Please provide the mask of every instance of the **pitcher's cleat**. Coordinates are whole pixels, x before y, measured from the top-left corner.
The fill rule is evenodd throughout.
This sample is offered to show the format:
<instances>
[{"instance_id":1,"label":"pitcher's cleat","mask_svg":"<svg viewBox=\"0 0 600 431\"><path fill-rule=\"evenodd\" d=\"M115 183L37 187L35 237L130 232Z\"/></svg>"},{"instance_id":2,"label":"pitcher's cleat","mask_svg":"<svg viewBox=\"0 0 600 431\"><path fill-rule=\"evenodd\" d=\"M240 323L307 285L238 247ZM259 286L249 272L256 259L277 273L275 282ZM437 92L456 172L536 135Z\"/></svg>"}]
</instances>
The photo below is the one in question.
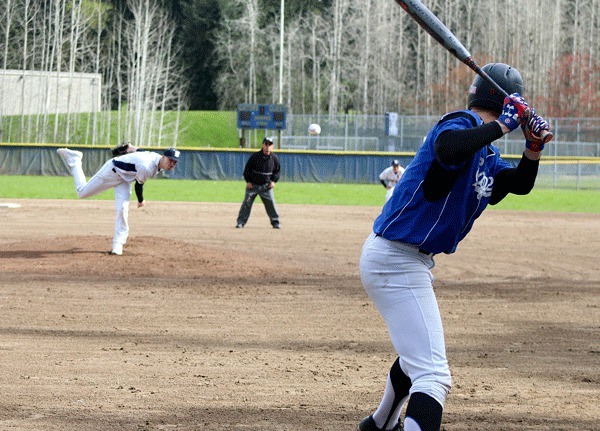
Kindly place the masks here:
<instances>
[{"instance_id":1,"label":"pitcher's cleat","mask_svg":"<svg viewBox=\"0 0 600 431\"><path fill-rule=\"evenodd\" d=\"M357 426L356 431L385 431L379 428L378 428L371 414L370 416L364 418ZM398 422L395 427L388 431L404 431Z\"/></svg>"},{"instance_id":2,"label":"pitcher's cleat","mask_svg":"<svg viewBox=\"0 0 600 431\"><path fill-rule=\"evenodd\" d=\"M82 161L83 153L79 151L72 150L65 148L59 148L57 151L58 155L62 158L69 167L75 166Z\"/></svg>"}]
</instances>

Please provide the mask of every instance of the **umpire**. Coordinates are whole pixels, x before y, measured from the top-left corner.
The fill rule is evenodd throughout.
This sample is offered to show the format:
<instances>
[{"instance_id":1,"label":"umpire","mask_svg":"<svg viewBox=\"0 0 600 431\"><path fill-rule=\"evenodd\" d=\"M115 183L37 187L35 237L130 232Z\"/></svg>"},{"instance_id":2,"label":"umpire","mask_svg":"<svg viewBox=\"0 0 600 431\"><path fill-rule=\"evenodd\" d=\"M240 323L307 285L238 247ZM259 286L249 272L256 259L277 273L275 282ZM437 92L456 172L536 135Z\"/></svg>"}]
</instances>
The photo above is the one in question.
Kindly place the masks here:
<instances>
[{"instance_id":1,"label":"umpire","mask_svg":"<svg viewBox=\"0 0 600 431\"><path fill-rule=\"evenodd\" d=\"M260 195L273 228L280 229L279 215L275 203L273 189L280 176L280 163L278 157L272 153L273 143L273 138L265 137L262 142L262 146L261 150L251 155L245 166L243 174L246 183L246 189L245 196L238 215L236 228L243 228L248 221L253 203L257 195Z\"/></svg>"}]
</instances>

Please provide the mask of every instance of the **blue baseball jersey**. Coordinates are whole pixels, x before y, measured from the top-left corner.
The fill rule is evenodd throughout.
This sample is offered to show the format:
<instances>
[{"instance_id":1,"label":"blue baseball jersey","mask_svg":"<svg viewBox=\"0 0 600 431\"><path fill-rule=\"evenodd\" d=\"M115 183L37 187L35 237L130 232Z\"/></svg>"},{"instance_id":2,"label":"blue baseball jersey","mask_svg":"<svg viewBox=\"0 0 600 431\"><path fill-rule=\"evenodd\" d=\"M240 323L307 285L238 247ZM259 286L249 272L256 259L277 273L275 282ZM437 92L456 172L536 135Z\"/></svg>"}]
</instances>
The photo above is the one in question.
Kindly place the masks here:
<instances>
[{"instance_id":1,"label":"blue baseball jersey","mask_svg":"<svg viewBox=\"0 0 600 431\"><path fill-rule=\"evenodd\" d=\"M471 229L473 224L488 204L494 183L494 176L501 171L513 167L502 159L498 148L492 145L485 146L471 158L461 164L452 166L442 165L446 170L459 170L458 178L447 196L432 202L426 200L423 193L423 183L428 170L436 158L434 147L437 138L444 131L470 128L482 124L481 118L471 111L460 111L461 115L454 115L447 120L443 117L431 130L412 161L406 169L391 198L384 206L382 212L375 221L373 229L375 233L389 240L399 241L417 246L431 253L453 253L459 243Z\"/></svg>"}]
</instances>

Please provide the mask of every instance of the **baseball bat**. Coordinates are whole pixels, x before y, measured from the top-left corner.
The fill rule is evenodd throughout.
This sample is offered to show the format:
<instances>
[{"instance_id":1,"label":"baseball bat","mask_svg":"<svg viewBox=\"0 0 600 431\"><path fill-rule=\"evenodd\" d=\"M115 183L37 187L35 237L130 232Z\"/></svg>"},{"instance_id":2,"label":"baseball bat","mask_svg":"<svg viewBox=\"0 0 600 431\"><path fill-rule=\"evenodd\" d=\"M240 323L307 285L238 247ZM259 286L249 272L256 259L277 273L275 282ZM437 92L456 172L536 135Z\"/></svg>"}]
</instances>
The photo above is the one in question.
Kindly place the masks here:
<instances>
[{"instance_id":1,"label":"baseball bat","mask_svg":"<svg viewBox=\"0 0 600 431\"><path fill-rule=\"evenodd\" d=\"M498 84L478 65L469 52L453 33L419 0L395 0L408 14L414 20L439 43L458 59L470 68L493 87L501 94L505 97L509 94ZM542 131L542 139L544 143L548 142L554 137L551 131Z\"/></svg>"}]
</instances>

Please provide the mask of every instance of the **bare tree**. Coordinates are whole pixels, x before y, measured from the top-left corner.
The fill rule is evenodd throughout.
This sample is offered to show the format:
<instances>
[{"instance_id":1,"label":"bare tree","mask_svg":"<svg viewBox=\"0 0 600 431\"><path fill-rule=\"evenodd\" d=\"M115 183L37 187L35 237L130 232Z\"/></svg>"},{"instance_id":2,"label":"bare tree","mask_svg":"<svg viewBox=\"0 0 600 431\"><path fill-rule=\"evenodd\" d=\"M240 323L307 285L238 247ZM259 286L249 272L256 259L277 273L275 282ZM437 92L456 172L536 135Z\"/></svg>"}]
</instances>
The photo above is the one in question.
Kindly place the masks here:
<instances>
[{"instance_id":1,"label":"bare tree","mask_svg":"<svg viewBox=\"0 0 600 431\"><path fill-rule=\"evenodd\" d=\"M175 26L165 11L165 0L131 0L110 4L105 0L6 0L2 9L0 44L4 52L2 65L4 70L10 68L22 70L24 74L34 71L45 73L38 83L40 96L27 104L36 114L26 115L24 110L19 117L19 140L33 142L50 142L110 143L111 123L109 110L115 105L119 112L128 112L127 116L117 115L119 139L135 139L141 145L153 145L176 142L172 132L180 127L171 123L179 117L166 115L167 110L185 108L185 83L181 78L181 66L174 38ZM80 72L102 73L104 79L103 104L106 113L89 115L74 112L72 107L77 105L81 93L73 86ZM64 82L66 75L70 81L64 91L60 84ZM58 111L59 100L66 108L66 112ZM132 12L133 20L126 19L126 11ZM25 100L24 86L20 99Z\"/></svg>"},{"instance_id":2,"label":"bare tree","mask_svg":"<svg viewBox=\"0 0 600 431\"><path fill-rule=\"evenodd\" d=\"M432 114L463 107L466 100L465 91L475 75L423 32L395 3L388 0L335 0L328 11L322 14L308 13L297 20L288 20L286 53L287 101L291 108L299 112L305 112L307 93L311 93L311 113L325 109L333 114L347 108L350 100L356 112L380 113L390 110L419 114ZM552 3L545 0L534 0L525 8L516 0L501 2L489 0L428 0L426 5L444 21L482 65L488 62L504 62L516 66L522 73L527 85L527 95L537 103L547 103L550 72L568 55L586 62L585 68L577 61L572 65L571 78L583 80L584 70L591 71L598 62L600 0L558 0ZM239 37L241 30L229 27L234 21L228 20L219 38L221 62L229 66L220 81L220 94L231 96L232 78L235 69L252 70L254 62L248 60L249 54L275 59L272 47L253 44L253 50L248 50L250 38L247 24L245 39ZM261 100L270 100L276 85L269 71L254 74L257 81L236 79L237 93L253 90ZM236 24L249 23L254 9L245 7L243 12L236 16ZM247 54L239 56L233 43L233 34L243 41ZM266 27L255 30L268 36L274 36ZM540 15L551 25L538 26ZM304 37L305 43L299 43L297 37ZM324 39L327 52L321 50ZM588 100L586 106L591 107L594 101ZM245 4L243 0L237 0L237 4Z\"/></svg>"},{"instance_id":3,"label":"bare tree","mask_svg":"<svg viewBox=\"0 0 600 431\"><path fill-rule=\"evenodd\" d=\"M260 18L257 0L234 0L231 6L232 14L225 16L217 33L215 48L218 56L222 62L223 71L217 83L217 91L220 97L220 107L231 107L240 102L249 103L257 103L258 97L258 65L266 53L263 44L264 39L259 23ZM239 15L232 15L238 11Z\"/></svg>"},{"instance_id":4,"label":"bare tree","mask_svg":"<svg viewBox=\"0 0 600 431\"><path fill-rule=\"evenodd\" d=\"M172 48L174 41L174 26L158 2L149 0L127 0L127 5L133 16L133 20L125 20L121 14L123 36L126 44L124 64L127 81L127 95L126 138L135 141L138 145L151 146L156 145L156 140L162 141L165 133L165 118L164 111L169 107L178 106L183 84L174 72L177 65Z\"/></svg>"},{"instance_id":5,"label":"bare tree","mask_svg":"<svg viewBox=\"0 0 600 431\"><path fill-rule=\"evenodd\" d=\"M344 26L344 20L347 7L346 0L334 0L332 10L332 33L330 34L329 66L329 95L328 110L330 115L334 115L338 113L340 86L341 66L341 53L342 37Z\"/></svg>"},{"instance_id":6,"label":"bare tree","mask_svg":"<svg viewBox=\"0 0 600 431\"><path fill-rule=\"evenodd\" d=\"M322 104L322 88L323 84L321 68L322 64L327 48L327 44L325 26L323 19L315 13L311 13L305 21L308 25L309 31L308 35L309 47L309 59L312 64L312 75L310 79L311 85L311 113L321 116Z\"/></svg>"},{"instance_id":7,"label":"bare tree","mask_svg":"<svg viewBox=\"0 0 600 431\"><path fill-rule=\"evenodd\" d=\"M474 75L411 20L392 0L333 0L325 11L297 9L299 14L286 20L282 89L278 82L279 62L278 26L260 0L230 0L220 3L222 18L214 39L220 73L215 84L220 109L232 109L239 103L263 103L276 100L281 89L290 112L335 114L351 109L366 115L395 111L405 114L436 114L464 107L467 89ZM186 108L186 95L179 50L175 44L174 25L166 11L167 0L52 0L5 0L0 6L0 42L3 69L47 71L46 82L35 101L36 115L20 115L14 127L22 141L108 143L113 135L145 145L176 142L177 118L168 111ZM525 9L518 0L426 0L426 4L456 34L479 63L504 62L519 68L525 80L527 97L540 111L579 115L598 115L600 32L600 0L531 0ZM65 74L75 76L79 71L103 74L102 105L105 112L85 118L71 111L56 116L56 87L49 81ZM11 122L0 117L3 133L10 132ZM68 90L63 96L75 102L77 94ZM109 110L116 110L113 122ZM542 15L545 25L538 25Z\"/></svg>"}]
</instances>

